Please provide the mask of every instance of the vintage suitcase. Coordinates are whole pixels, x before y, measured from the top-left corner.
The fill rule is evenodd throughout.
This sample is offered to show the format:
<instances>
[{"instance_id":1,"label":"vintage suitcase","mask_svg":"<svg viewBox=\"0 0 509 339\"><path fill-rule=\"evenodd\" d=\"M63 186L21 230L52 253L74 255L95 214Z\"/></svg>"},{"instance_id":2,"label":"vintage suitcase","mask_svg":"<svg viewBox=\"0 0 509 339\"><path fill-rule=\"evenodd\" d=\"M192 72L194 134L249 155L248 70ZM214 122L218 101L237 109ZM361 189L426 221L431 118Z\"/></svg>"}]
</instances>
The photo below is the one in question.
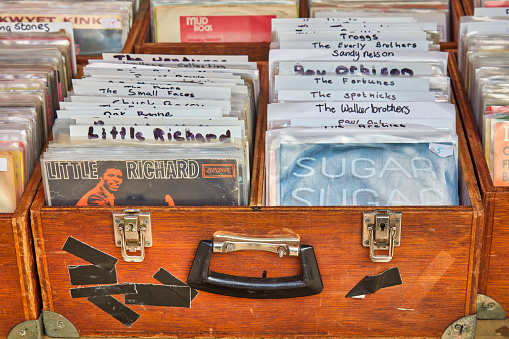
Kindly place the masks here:
<instances>
[{"instance_id":1,"label":"vintage suitcase","mask_svg":"<svg viewBox=\"0 0 509 339\"><path fill-rule=\"evenodd\" d=\"M8 213L0 214L0 256L2 272L0 276L0 338L27 338L42 333L42 324L40 320L41 305L40 286L38 281L30 223L30 207L36 194L41 178L40 166L36 166L14 213Z\"/></svg>"},{"instance_id":2,"label":"vintage suitcase","mask_svg":"<svg viewBox=\"0 0 509 339\"><path fill-rule=\"evenodd\" d=\"M461 176L461 206L425 207L404 206L391 210L364 206L342 207L262 207L265 110L268 100L267 63L260 63L263 84L254 157L250 205L242 207L165 207L96 208L46 207L42 184L31 209L32 223L43 302L43 321L46 334L51 337L104 336L171 337L338 337L473 338L476 322L476 294L479 253L477 245L483 214L480 196L464 136L459 125ZM129 243L139 250L132 253L125 249ZM368 229L375 227L375 234L371 237ZM376 246L388 249L380 252L375 251ZM257 251L235 251L252 248Z\"/></svg>"},{"instance_id":3,"label":"vintage suitcase","mask_svg":"<svg viewBox=\"0 0 509 339\"><path fill-rule=\"evenodd\" d=\"M463 77L460 73L457 64L457 54L453 54L454 60L450 65L451 78L455 95L458 99L458 108L461 114L461 120L467 133L467 138L483 202L485 217L485 227L482 233L481 243L482 253L482 259L480 263L479 282L478 292L483 295L479 305L479 314L482 318L491 319L505 319L505 310L509 310L509 295L507 291L509 287L509 272L507 272L507 264L509 257L509 250L507 246L509 239L509 230L506 220L509 215L509 190L505 187L494 186L487 164L482 144L464 87Z\"/></svg>"}]
</instances>

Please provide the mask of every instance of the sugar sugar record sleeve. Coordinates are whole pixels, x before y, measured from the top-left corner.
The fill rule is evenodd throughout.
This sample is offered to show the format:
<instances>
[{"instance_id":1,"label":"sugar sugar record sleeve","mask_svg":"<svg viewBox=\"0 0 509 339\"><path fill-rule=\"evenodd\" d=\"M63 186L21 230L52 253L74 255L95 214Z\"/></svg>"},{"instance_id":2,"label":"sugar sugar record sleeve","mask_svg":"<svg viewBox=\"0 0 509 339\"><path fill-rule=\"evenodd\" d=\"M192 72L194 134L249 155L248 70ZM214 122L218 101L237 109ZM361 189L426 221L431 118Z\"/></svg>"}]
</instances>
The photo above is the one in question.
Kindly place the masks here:
<instances>
[{"instance_id":1,"label":"sugar sugar record sleeve","mask_svg":"<svg viewBox=\"0 0 509 339\"><path fill-rule=\"evenodd\" d=\"M284 143L280 146L280 205L321 206L369 205L374 206L385 205L389 206L402 205L458 205L458 182L455 159L452 155L442 157L430 150L430 143L368 143L362 144L326 143L312 144ZM454 147L449 143L443 143L441 147Z\"/></svg>"}]
</instances>

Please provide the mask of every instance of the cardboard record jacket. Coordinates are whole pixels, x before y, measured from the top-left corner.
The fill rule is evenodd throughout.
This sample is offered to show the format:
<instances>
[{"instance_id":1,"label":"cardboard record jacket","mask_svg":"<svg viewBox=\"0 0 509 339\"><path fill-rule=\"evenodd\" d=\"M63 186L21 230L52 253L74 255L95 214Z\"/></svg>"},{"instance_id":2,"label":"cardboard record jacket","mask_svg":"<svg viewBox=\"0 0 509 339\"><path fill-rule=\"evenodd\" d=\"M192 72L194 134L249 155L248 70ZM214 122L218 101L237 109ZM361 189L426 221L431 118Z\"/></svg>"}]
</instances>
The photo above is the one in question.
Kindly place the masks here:
<instances>
[{"instance_id":1,"label":"cardboard record jacket","mask_svg":"<svg viewBox=\"0 0 509 339\"><path fill-rule=\"evenodd\" d=\"M373 206L422 205L458 205L458 180L456 160L451 151L446 157L437 153L453 149L452 143L444 143L434 148L428 143L368 143L364 144L322 143L317 144L301 143L281 143L280 148L280 177L279 182L280 196L280 205L313 206L324 206L365 205Z\"/></svg>"},{"instance_id":2,"label":"cardboard record jacket","mask_svg":"<svg viewBox=\"0 0 509 339\"><path fill-rule=\"evenodd\" d=\"M140 205L169 206L196 205L239 205L240 196L239 191L239 179L238 162L234 159L171 159L159 160L91 160L69 161L43 160L43 177L47 184L48 205L59 206L105 206Z\"/></svg>"}]
</instances>

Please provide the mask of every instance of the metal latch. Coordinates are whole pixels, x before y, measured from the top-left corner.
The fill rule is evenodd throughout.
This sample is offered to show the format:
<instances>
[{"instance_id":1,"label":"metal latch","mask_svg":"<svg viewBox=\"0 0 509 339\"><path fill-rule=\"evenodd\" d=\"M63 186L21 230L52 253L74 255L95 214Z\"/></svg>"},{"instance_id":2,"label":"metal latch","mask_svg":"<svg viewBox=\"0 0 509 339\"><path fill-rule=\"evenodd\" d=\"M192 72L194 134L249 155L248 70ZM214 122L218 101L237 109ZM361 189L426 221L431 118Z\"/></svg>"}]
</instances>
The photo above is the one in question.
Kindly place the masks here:
<instances>
[{"instance_id":1,"label":"metal latch","mask_svg":"<svg viewBox=\"0 0 509 339\"><path fill-rule=\"evenodd\" d=\"M394 252L394 247L399 247L401 242L401 231L402 213L389 210L376 210L369 212L363 212L363 218L362 241L364 247L370 247L370 259L375 262L388 262L392 260ZM387 255L375 255L375 251L388 251Z\"/></svg>"},{"instance_id":2,"label":"metal latch","mask_svg":"<svg viewBox=\"0 0 509 339\"><path fill-rule=\"evenodd\" d=\"M236 234L218 233L213 236L213 252L224 253L245 250L249 250L266 251L276 253L281 257L285 255L292 256L299 256L300 239L298 236L278 237L267 237L262 238L250 237Z\"/></svg>"},{"instance_id":3,"label":"metal latch","mask_svg":"<svg viewBox=\"0 0 509 339\"><path fill-rule=\"evenodd\" d=\"M145 247L152 247L152 238L150 213L143 213L137 209L126 209L121 213L113 213L113 220L115 243L117 247L121 247L121 252L123 257L126 262L143 262L145 255ZM140 251L140 255L128 255L127 252L136 253L134 252Z\"/></svg>"}]
</instances>

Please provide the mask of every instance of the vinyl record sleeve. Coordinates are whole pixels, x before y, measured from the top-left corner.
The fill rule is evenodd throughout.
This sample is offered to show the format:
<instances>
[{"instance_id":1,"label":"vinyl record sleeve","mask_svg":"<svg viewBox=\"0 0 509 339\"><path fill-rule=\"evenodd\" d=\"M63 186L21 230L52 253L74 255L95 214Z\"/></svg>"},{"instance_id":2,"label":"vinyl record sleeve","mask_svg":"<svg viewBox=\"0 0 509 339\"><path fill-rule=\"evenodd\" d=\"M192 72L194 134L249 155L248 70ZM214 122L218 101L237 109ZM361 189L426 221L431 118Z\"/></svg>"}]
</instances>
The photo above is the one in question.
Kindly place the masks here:
<instances>
[{"instance_id":1,"label":"vinyl record sleeve","mask_svg":"<svg viewBox=\"0 0 509 339\"><path fill-rule=\"evenodd\" d=\"M16 181L15 166L13 156L10 151L0 151L0 187L2 188L0 191L0 213L13 213L16 208L17 199L16 188Z\"/></svg>"},{"instance_id":2,"label":"vinyl record sleeve","mask_svg":"<svg viewBox=\"0 0 509 339\"><path fill-rule=\"evenodd\" d=\"M137 205L169 206L198 205L240 205L238 160L234 159L165 159L163 160L97 160L70 161L42 160L42 167L48 206L114 206Z\"/></svg>"},{"instance_id":3,"label":"vinyl record sleeve","mask_svg":"<svg viewBox=\"0 0 509 339\"><path fill-rule=\"evenodd\" d=\"M380 206L419 205L455 205L459 204L458 191L458 178L456 160L452 153L446 156L439 156L440 150L453 149L452 143L442 143L437 147L429 143L322 143L317 144L297 143L281 143L279 153L279 205L288 206L336 206L357 205Z\"/></svg>"}]
</instances>

